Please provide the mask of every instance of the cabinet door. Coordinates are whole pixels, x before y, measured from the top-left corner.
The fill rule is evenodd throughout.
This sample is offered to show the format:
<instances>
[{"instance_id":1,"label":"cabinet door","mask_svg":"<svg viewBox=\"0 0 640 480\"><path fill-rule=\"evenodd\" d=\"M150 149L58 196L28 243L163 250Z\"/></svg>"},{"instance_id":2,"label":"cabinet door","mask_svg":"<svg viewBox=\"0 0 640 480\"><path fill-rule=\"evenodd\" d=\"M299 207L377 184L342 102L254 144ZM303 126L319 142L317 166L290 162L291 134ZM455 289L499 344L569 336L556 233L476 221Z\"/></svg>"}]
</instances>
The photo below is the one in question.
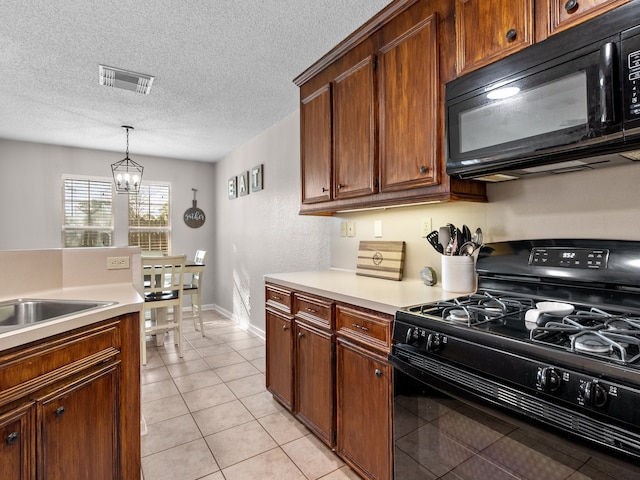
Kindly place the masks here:
<instances>
[{"instance_id":1,"label":"cabinet door","mask_svg":"<svg viewBox=\"0 0 640 480\"><path fill-rule=\"evenodd\" d=\"M301 163L302 203L313 203L331 200L332 131L331 104L331 89L330 84L326 84L318 90L307 97L301 100Z\"/></svg>"},{"instance_id":2,"label":"cabinet door","mask_svg":"<svg viewBox=\"0 0 640 480\"><path fill-rule=\"evenodd\" d=\"M290 318L267 309L266 314L266 387L274 396L278 400L291 411L293 407L293 363L294 347L292 323Z\"/></svg>"},{"instance_id":3,"label":"cabinet door","mask_svg":"<svg viewBox=\"0 0 640 480\"><path fill-rule=\"evenodd\" d=\"M513 53L532 44L534 40L534 19L533 0L456 0L456 38L457 58L456 69L458 74L466 73L488 64Z\"/></svg>"},{"instance_id":4,"label":"cabinet door","mask_svg":"<svg viewBox=\"0 0 640 480\"><path fill-rule=\"evenodd\" d=\"M34 409L32 404L28 404L0 416L0 479L27 480L35 479L35 430L33 421L34 415Z\"/></svg>"},{"instance_id":5,"label":"cabinet door","mask_svg":"<svg viewBox=\"0 0 640 480\"><path fill-rule=\"evenodd\" d=\"M562 31L595 17L628 2L630 0L544 0L539 2L540 8L545 9L539 13L541 22L545 24L540 25L541 30L546 30L549 35Z\"/></svg>"},{"instance_id":6,"label":"cabinet door","mask_svg":"<svg viewBox=\"0 0 640 480\"><path fill-rule=\"evenodd\" d=\"M39 400L37 407L37 414L41 434L38 440L38 478L42 480L57 480L82 479L109 480L121 478L120 468L119 431L120 418L119 403L120 364L116 363L75 381Z\"/></svg>"},{"instance_id":7,"label":"cabinet door","mask_svg":"<svg viewBox=\"0 0 640 480\"><path fill-rule=\"evenodd\" d=\"M346 55L340 63L348 65L334 81L333 111L334 117L334 187L333 195L335 199L349 198L376 193L377 189L374 182L377 171L375 141L375 135L374 54L368 54L362 57L355 55Z\"/></svg>"},{"instance_id":8,"label":"cabinet door","mask_svg":"<svg viewBox=\"0 0 640 480\"><path fill-rule=\"evenodd\" d=\"M337 375L336 379L337 399L337 452L364 476L373 479L392 479L391 434L391 368L383 358L338 338L337 347Z\"/></svg>"},{"instance_id":9,"label":"cabinet door","mask_svg":"<svg viewBox=\"0 0 640 480\"><path fill-rule=\"evenodd\" d=\"M410 10L383 28L384 44L379 52L378 80L380 101L380 192L433 185L439 183L438 157L439 133L439 92L440 86L438 69L437 15L433 14L427 18L412 20ZM419 13L420 4L414 9Z\"/></svg>"},{"instance_id":10,"label":"cabinet door","mask_svg":"<svg viewBox=\"0 0 640 480\"><path fill-rule=\"evenodd\" d=\"M297 322L295 327L296 339L296 415L304 423L321 439L329 446L333 446L335 426L334 407L334 350L331 334Z\"/></svg>"}]
</instances>

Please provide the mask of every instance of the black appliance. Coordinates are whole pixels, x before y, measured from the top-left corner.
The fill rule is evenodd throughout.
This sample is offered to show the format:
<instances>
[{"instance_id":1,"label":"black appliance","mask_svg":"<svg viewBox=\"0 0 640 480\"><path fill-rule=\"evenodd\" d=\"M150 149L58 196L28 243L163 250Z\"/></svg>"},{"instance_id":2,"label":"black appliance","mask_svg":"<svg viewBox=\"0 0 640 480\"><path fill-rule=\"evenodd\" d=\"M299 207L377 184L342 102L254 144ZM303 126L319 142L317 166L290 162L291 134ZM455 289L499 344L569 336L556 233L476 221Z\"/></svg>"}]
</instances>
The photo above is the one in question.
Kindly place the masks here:
<instances>
[{"instance_id":1,"label":"black appliance","mask_svg":"<svg viewBox=\"0 0 640 480\"><path fill-rule=\"evenodd\" d=\"M446 87L447 174L489 181L499 181L550 173L560 173L640 160L640 124L640 106L638 89L640 85L640 1L630 3L578 26L556 35L490 65L449 82Z\"/></svg>"},{"instance_id":2,"label":"black appliance","mask_svg":"<svg viewBox=\"0 0 640 480\"><path fill-rule=\"evenodd\" d=\"M504 478L589 478L640 478L640 242L595 240L543 239L493 243L483 246L477 259L478 289L474 294L400 310L395 315L392 352L388 357L394 368L394 434L396 479L431 478L485 479ZM543 300L573 305L568 314L544 313L536 318L525 314Z\"/></svg>"}]
</instances>

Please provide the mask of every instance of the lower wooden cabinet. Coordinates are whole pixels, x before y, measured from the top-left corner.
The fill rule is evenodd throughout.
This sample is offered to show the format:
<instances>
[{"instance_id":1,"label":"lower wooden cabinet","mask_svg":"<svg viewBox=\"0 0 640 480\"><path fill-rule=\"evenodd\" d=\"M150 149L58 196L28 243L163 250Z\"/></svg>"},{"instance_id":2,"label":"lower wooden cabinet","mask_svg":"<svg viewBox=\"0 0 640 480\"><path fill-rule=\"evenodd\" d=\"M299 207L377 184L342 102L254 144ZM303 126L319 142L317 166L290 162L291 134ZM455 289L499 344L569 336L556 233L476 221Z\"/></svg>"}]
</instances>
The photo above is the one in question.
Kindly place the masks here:
<instances>
[{"instance_id":1,"label":"lower wooden cabinet","mask_svg":"<svg viewBox=\"0 0 640 480\"><path fill-rule=\"evenodd\" d=\"M0 479L73 480L77 479L118 480L138 478L141 466L140 433L140 384L139 317L137 313L122 316L16 348L0 352Z\"/></svg>"},{"instance_id":2,"label":"lower wooden cabinet","mask_svg":"<svg viewBox=\"0 0 640 480\"><path fill-rule=\"evenodd\" d=\"M14 409L5 414L0 416L0 479L28 480L35 478L35 444L36 434L34 425L35 407L33 401Z\"/></svg>"},{"instance_id":3,"label":"lower wooden cabinet","mask_svg":"<svg viewBox=\"0 0 640 480\"><path fill-rule=\"evenodd\" d=\"M266 284L266 387L276 399L366 480L393 480L392 440L392 368L387 362L387 355L390 350L393 315L386 314L295 290L288 290L278 285Z\"/></svg>"},{"instance_id":4,"label":"lower wooden cabinet","mask_svg":"<svg viewBox=\"0 0 640 480\"><path fill-rule=\"evenodd\" d=\"M337 439L336 452L361 474L367 478L379 480L387 480L392 478L392 424L391 420L392 398L392 367L387 363L386 358L360 346L338 338L336 347L337 365L336 390L337 398Z\"/></svg>"},{"instance_id":5,"label":"lower wooden cabinet","mask_svg":"<svg viewBox=\"0 0 640 480\"><path fill-rule=\"evenodd\" d=\"M296 322L295 329L296 334L295 391L295 412L298 419L307 426L323 441L329 446L333 446L335 441L334 390L334 351L333 336L330 332L321 330L301 322Z\"/></svg>"},{"instance_id":6,"label":"lower wooden cabinet","mask_svg":"<svg viewBox=\"0 0 640 480\"><path fill-rule=\"evenodd\" d=\"M294 352L293 320L290 316L267 308L266 316L266 387L287 409L292 410L294 402L293 384Z\"/></svg>"},{"instance_id":7,"label":"lower wooden cabinet","mask_svg":"<svg viewBox=\"0 0 640 480\"><path fill-rule=\"evenodd\" d=\"M101 369L63 386L37 402L37 424L39 432L37 445L39 478L50 480L84 479L107 480L121 478L118 426L120 419L118 387L120 379L120 366L119 362Z\"/></svg>"}]
</instances>

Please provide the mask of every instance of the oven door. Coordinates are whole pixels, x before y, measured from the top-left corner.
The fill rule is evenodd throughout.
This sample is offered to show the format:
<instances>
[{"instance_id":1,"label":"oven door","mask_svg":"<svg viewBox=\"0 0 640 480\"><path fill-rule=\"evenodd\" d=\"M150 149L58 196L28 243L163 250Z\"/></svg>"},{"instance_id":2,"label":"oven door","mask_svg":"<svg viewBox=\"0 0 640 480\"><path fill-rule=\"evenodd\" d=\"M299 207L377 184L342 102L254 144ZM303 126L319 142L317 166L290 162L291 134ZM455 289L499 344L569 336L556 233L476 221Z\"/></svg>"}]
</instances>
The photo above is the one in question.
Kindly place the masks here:
<instances>
[{"instance_id":1,"label":"oven door","mask_svg":"<svg viewBox=\"0 0 640 480\"><path fill-rule=\"evenodd\" d=\"M422 371L392 354L388 357L394 368L393 414L394 438L394 476L395 480L434 479L438 478L462 480L529 479L564 479L568 478L601 479L640 478L640 468L634 465L633 461L611 456L607 453L594 450L585 444L531 424L525 419L489 405L454 388L446 388L446 382L438 382L432 375Z\"/></svg>"},{"instance_id":2,"label":"oven door","mask_svg":"<svg viewBox=\"0 0 640 480\"><path fill-rule=\"evenodd\" d=\"M447 84L447 174L468 178L511 170L520 175L533 174L548 170L564 170L582 168L586 161L577 162L587 151L602 150L608 145L623 142L619 70L619 41L609 41L587 47L537 65L518 62L522 55L501 60L502 68L492 67L486 75L472 73Z\"/></svg>"}]
</instances>

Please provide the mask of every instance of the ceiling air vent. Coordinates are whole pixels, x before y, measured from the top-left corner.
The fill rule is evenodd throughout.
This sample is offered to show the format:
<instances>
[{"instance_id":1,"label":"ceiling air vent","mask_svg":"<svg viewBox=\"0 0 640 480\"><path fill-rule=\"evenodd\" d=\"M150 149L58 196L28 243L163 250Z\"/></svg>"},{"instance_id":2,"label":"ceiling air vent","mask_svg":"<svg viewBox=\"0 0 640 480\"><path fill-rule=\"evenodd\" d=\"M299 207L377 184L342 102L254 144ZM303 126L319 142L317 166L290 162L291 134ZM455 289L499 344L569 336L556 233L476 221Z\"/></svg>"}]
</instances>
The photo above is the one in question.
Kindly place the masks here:
<instances>
[{"instance_id":1,"label":"ceiling air vent","mask_svg":"<svg viewBox=\"0 0 640 480\"><path fill-rule=\"evenodd\" d=\"M154 77L147 75L102 65L99 65L99 83L102 85L133 91L137 93L148 94L153 83Z\"/></svg>"}]
</instances>

